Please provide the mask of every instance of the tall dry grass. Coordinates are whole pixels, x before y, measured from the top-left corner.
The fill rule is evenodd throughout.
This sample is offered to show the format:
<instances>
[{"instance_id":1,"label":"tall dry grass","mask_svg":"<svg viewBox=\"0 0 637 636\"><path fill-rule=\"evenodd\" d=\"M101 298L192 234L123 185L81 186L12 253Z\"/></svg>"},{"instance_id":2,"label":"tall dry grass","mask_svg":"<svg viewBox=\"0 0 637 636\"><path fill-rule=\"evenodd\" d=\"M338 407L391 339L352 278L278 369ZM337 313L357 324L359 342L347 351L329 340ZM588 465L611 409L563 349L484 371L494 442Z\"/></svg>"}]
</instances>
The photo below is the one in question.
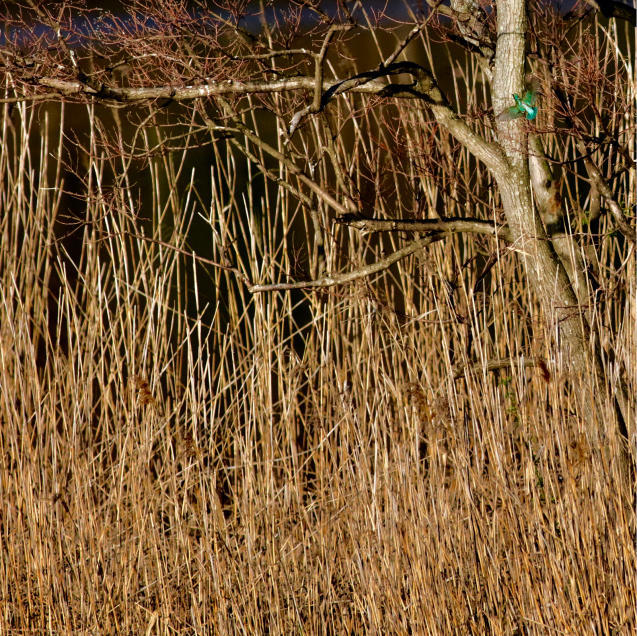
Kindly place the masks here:
<instances>
[{"instance_id":1,"label":"tall dry grass","mask_svg":"<svg viewBox=\"0 0 637 636\"><path fill-rule=\"evenodd\" d=\"M225 140L214 141L206 166L189 159L190 148L131 161L105 149L107 112L85 106L86 136L75 130L78 106L22 104L2 108L0 163L0 539L0 633L437 634L627 634L635 631L635 527L631 493L622 487L611 385L590 396L569 374L519 270L515 254L501 244L456 235L370 280L323 292L250 295L235 272L199 263L189 253L194 230L207 245L204 258L236 266L252 281L272 282L307 277L321 266L352 269L403 243L404 236L364 237L333 225L323 209L313 225L290 192L264 186L263 176ZM305 150L326 149L381 216L418 207L404 185L417 180L423 209L492 219L499 203L483 169L441 135L440 174L424 178L426 114L404 103L369 109L353 98L333 107L344 132L334 140L317 126ZM582 244L595 247L595 268L605 295L592 291L588 315L600 326L611 381L621 372L634 396L637 370L635 254L602 221L596 236L581 224ZM584 399L607 406L608 436L600 439L579 416ZM136 130L138 148L148 153L169 133L159 125ZM616 197L631 209L635 204L634 169L620 179ZM319 163L315 179L332 185L339 175ZM551 138L550 151L570 158L576 150ZM480 74L451 60L458 81ZM487 361L511 357L510 365L496 372L487 370ZM579 211L587 195L572 190L568 206ZM474 82L463 89L477 102L483 86ZM247 121L272 138L262 118ZM634 101L634 85L620 86ZM541 357L546 367L524 365Z\"/></svg>"}]
</instances>

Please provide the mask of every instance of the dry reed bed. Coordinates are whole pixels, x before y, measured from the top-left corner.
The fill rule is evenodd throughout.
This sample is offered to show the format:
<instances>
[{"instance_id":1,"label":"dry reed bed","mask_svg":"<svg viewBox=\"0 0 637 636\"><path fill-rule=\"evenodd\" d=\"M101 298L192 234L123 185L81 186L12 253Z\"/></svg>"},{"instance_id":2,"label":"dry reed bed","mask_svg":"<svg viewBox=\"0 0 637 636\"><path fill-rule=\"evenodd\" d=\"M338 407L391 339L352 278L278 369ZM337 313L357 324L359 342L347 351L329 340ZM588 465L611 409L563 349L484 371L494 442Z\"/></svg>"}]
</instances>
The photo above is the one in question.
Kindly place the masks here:
<instances>
[{"instance_id":1,"label":"dry reed bed","mask_svg":"<svg viewBox=\"0 0 637 636\"><path fill-rule=\"evenodd\" d=\"M234 196L242 175L259 179L223 145L217 145L211 202L202 201L184 152L150 159L144 178L152 185L152 227L140 221L135 179L124 162L100 150L96 111L87 109L92 132L83 166L84 220L72 226L60 194L74 159L61 132L68 129L67 109L20 105L3 111L0 159L0 489L0 624L3 632L196 633L419 633L629 633L635 626L635 526L630 493L621 487L616 436L598 440L579 418L581 399L606 403L610 432L614 415L608 388L587 396L566 372L509 250L502 249L482 286L474 289L479 271L462 265L493 250L494 244L454 237L374 279L324 293L249 295L233 273L214 268L198 274L191 258L163 244L184 248L192 215L203 214L210 232L210 258L220 263L228 254L252 280L283 281L295 267L299 245L313 254L312 231L300 231L300 213L289 195L254 186ZM607 236L600 242L598 267L603 284L625 282L613 302L596 295L588 314L598 322L616 359L608 362L610 375L622 364L629 382L637 376L634 252ZM376 120L357 133L354 151L341 139L334 149L362 180L392 141ZM325 246L328 267L355 267L370 258L364 239L344 231ZM389 177L399 187L417 156L422 112L402 112L407 159ZM454 381L453 369L507 356L543 357L548 370L513 363L496 373L470 366ZM487 179L464 152L454 155L464 183ZM434 210L449 188L426 182L425 195ZM496 201L486 195L471 214L489 219ZM634 205L634 173L620 195ZM121 195L109 187L109 174L123 175ZM451 196L443 201L448 215L463 214ZM380 212L391 216L394 199L379 200ZM146 133L148 149L163 134L159 128Z\"/></svg>"}]
</instances>

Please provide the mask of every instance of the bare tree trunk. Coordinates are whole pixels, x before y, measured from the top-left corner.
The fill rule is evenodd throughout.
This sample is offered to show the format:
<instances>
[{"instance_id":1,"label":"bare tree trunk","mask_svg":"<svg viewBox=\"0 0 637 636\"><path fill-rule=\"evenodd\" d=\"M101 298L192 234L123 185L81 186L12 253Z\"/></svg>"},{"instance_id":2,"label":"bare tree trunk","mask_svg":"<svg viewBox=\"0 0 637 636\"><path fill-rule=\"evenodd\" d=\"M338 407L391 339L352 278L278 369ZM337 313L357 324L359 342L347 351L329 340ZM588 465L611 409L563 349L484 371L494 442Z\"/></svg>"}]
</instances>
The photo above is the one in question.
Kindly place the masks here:
<instances>
[{"instance_id":1,"label":"bare tree trunk","mask_svg":"<svg viewBox=\"0 0 637 636\"><path fill-rule=\"evenodd\" d=\"M513 242L513 249L520 254L526 275L541 303L548 321L548 327L557 334L560 350L573 375L588 379L587 395L583 395L581 403L583 413L592 429L597 431L600 441L606 436L604 417L596 407L594 398L598 391L598 384L604 377L601 360L597 352L590 354L590 329L566 271L555 251L539 216L534 207L531 192L527 137L524 118L510 121L497 120L498 139L506 157L507 168L494 170ZM524 82L526 18L525 0L500 0L497 7L498 35L492 91L495 113L500 112L511 103L513 93L520 93ZM616 411L621 436L627 438L628 406L617 387ZM622 468L627 475L630 468L630 455L627 447L622 460Z\"/></svg>"}]
</instances>

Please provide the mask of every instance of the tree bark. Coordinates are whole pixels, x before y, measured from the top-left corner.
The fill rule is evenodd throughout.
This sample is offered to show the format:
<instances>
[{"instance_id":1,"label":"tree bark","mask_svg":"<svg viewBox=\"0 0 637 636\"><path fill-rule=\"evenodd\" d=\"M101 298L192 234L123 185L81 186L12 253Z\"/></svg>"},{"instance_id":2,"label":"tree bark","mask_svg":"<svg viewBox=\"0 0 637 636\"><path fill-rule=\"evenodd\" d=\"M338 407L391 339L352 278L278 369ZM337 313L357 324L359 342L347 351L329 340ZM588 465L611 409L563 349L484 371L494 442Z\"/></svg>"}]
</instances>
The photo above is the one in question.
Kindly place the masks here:
<instances>
[{"instance_id":1,"label":"tree bark","mask_svg":"<svg viewBox=\"0 0 637 636\"><path fill-rule=\"evenodd\" d=\"M566 271L555 251L532 201L526 126L524 118L510 121L497 120L498 139L506 157L507 170L493 170L501 195L504 211L510 230L514 248L520 254L526 276L539 300L548 321L548 328L555 333L560 351L573 376L579 376L586 382L587 392L582 397L581 405L584 418L601 441L607 434L604 416L596 407L595 398L605 378L599 353L590 348L590 329ZM498 35L492 93L495 112L501 112L512 103L512 93L523 93L525 62L526 9L524 0L500 0L497 5ZM626 439L627 435L628 403L621 409L621 389L617 386L618 398L616 408L620 434ZM622 467L626 473L630 470L630 456L627 446L622 461Z\"/></svg>"}]
</instances>

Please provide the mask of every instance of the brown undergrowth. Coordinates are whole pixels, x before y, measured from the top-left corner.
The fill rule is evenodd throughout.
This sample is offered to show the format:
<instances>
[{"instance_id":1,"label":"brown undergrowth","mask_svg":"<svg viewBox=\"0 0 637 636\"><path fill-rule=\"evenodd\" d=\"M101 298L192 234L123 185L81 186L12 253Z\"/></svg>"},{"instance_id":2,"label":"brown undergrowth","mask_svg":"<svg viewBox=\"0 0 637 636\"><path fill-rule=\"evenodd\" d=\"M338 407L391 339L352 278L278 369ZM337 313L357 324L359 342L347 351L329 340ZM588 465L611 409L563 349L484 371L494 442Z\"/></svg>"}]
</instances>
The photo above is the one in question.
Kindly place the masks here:
<instances>
[{"instance_id":1,"label":"brown undergrowth","mask_svg":"<svg viewBox=\"0 0 637 636\"><path fill-rule=\"evenodd\" d=\"M586 316L600 325L610 382L595 395L585 394L564 365L520 274L515 252L494 241L453 236L367 281L323 291L249 295L239 277L268 282L307 277L317 265L315 246L292 195L259 186L253 167L219 140L205 169L188 163L188 150L151 154L164 133L160 127L142 131L147 160L132 167L87 137L83 154L62 134L69 129L69 106L4 105L0 177L0 633L431 634L629 634L635 629L635 527L631 492L622 486L611 388L621 374L636 394L635 252L601 221L598 228L578 227L583 243L597 249ZM330 151L344 159L354 147L358 192L383 190L409 181L397 155L390 174L375 151L393 147L388 133L372 123L349 146L339 139ZM327 268L353 268L402 240L396 235L378 243L335 229L323 255ZM453 177L451 184L424 180L421 193L431 210L442 204L448 216L463 215ZM416 167L424 152L416 134L422 113L403 110L402 148ZM582 403L597 400L608 413L608 435L602 439L583 424ZM434 161L454 162L458 173L481 179L468 155L449 148ZM207 247L198 254L239 272L195 262L190 254L193 231L204 235ZM476 190L474 217L493 218L494 195ZM634 176L619 181L619 197L634 205ZM88 127L99 138L96 110L87 106ZM391 216L396 197L388 197L379 213ZM374 165L390 182L372 184ZM211 192L202 195L200 178L212 182ZM490 360L510 360L490 369Z\"/></svg>"}]
</instances>

